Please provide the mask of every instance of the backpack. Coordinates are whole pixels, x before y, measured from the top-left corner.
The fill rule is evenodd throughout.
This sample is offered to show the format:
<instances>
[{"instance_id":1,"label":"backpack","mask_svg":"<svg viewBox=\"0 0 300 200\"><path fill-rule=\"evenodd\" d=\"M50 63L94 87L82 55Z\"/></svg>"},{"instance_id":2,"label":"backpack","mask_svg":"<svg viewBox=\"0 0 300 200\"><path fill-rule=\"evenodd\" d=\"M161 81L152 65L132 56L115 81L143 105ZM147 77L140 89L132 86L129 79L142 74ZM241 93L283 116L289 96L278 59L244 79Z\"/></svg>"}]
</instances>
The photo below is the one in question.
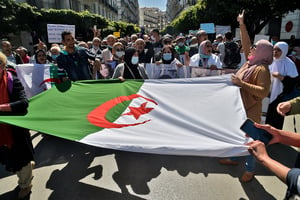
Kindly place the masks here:
<instances>
[{"instance_id":1,"label":"backpack","mask_svg":"<svg viewBox=\"0 0 300 200\"><path fill-rule=\"evenodd\" d=\"M241 61L240 49L239 49L238 45L234 42L226 42L224 43L225 49L225 55L223 61L223 62L227 67L228 68L232 68L234 69L238 67L238 65Z\"/></svg>"}]
</instances>

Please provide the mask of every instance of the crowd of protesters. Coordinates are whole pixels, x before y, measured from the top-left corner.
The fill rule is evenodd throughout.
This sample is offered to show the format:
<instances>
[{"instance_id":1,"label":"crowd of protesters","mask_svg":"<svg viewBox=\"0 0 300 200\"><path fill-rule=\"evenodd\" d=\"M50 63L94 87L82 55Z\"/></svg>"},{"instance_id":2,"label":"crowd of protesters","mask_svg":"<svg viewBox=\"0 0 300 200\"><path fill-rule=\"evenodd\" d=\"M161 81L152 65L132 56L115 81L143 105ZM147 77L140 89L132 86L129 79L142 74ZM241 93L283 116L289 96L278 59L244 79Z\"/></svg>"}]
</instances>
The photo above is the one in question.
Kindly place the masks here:
<instances>
[{"instance_id":1,"label":"crowd of protesters","mask_svg":"<svg viewBox=\"0 0 300 200\"><path fill-rule=\"evenodd\" d=\"M204 30L200 30L194 35L182 35L174 36L167 34L162 36L156 28L148 34L133 34L129 37L117 38L112 34L102 38L96 32L92 41L76 41L75 37L71 32L63 31L61 44L51 44L49 51L44 42L40 41L34 47L34 54L30 55L27 49L21 46L13 50L10 41L5 40L1 41L1 57L0 64L1 68L0 79L4 88L11 73L6 71L14 71L15 65L28 63L41 64L53 64L57 66L58 73L62 81L69 80L74 81L94 79L103 79L118 78L122 80L129 79L149 79L145 66L141 63L173 64L179 67L185 66L200 67L212 70L225 69L232 69L236 74L232 75L232 83L240 87L243 101L246 110L247 116L256 122L261 123L262 100L269 95L272 98L268 113L267 119L269 124L279 129L282 129L282 117L279 112L280 122L274 120L274 113L277 113L277 105L295 97L292 93L299 89L300 83L299 79L300 67L300 47L293 42L293 47L284 41L259 40L252 46L243 20L245 14L239 14L238 19L241 30L241 39L234 38L232 33L228 32L223 35L217 34L214 40L209 40L208 34ZM29 168L26 186L26 190L21 190L20 197L25 197L31 191L32 167L33 169L32 144L22 148L28 151L29 158L16 168L10 170L18 173L23 167ZM251 155L246 164L246 171L240 181L247 182L254 178L254 160ZM5 94L6 99L0 97L0 112L13 112L13 101L8 101L9 95L3 88L1 95ZM261 143L250 143L249 147L251 154L259 160L263 160L261 154L265 155ZM228 46L238 49L238 59L229 61L226 54ZM26 104L23 110L27 109L27 101L20 87L16 101L22 100ZM289 179L298 180L297 191L291 191L297 194L300 190L298 170L296 175L289 174ZM0 161L7 165L7 160L2 160L3 155L8 152L7 149L2 150L2 146L9 144L0 144ZM222 159L220 164L238 164L234 159ZM15 84L19 84L16 74L13 74ZM269 127L259 127L269 130L273 129ZM6 133L12 133L8 128ZM279 177L285 182L286 174L285 178ZM3 110L5 105L7 110Z\"/></svg>"}]
</instances>

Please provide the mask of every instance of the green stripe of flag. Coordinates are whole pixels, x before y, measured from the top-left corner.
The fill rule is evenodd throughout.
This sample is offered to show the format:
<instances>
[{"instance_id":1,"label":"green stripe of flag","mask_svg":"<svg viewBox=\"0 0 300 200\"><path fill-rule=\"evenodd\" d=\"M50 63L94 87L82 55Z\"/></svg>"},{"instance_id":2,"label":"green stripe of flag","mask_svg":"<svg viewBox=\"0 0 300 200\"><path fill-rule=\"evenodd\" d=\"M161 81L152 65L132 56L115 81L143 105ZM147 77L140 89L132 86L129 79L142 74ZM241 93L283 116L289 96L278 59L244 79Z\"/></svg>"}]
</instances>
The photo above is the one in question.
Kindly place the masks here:
<instances>
[{"instance_id":1,"label":"green stripe of flag","mask_svg":"<svg viewBox=\"0 0 300 200\"><path fill-rule=\"evenodd\" d=\"M65 92L61 92L54 88L46 91L30 99L29 105L28 114L24 116L0 116L0 121L11 124L13 124L37 131L42 132L72 140L78 140L94 132L102 130L103 129L88 122L87 115L93 110L103 103L119 96L126 96L137 93L142 85L143 81L128 80L124 82L113 80L100 80L98 81L84 81L72 83L72 87ZM130 103L130 101L126 101L114 107L107 115L107 120L113 122L120 116Z\"/></svg>"}]
</instances>

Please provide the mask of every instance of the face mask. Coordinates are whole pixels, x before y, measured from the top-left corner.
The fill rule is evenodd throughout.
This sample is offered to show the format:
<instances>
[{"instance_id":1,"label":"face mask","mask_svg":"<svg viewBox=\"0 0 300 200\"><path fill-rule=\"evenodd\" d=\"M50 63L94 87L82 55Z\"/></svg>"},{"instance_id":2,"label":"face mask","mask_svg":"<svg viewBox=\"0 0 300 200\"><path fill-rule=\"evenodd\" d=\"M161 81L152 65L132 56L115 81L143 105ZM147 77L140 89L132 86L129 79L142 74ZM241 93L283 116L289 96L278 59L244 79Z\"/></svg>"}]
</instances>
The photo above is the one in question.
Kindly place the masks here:
<instances>
[{"instance_id":1,"label":"face mask","mask_svg":"<svg viewBox=\"0 0 300 200\"><path fill-rule=\"evenodd\" d=\"M139 58L140 57L135 57L135 56L131 58L131 63L134 65L138 64Z\"/></svg>"},{"instance_id":2,"label":"face mask","mask_svg":"<svg viewBox=\"0 0 300 200\"><path fill-rule=\"evenodd\" d=\"M249 62L250 61L254 59L254 57L255 56L251 55L249 56L248 57Z\"/></svg>"},{"instance_id":3,"label":"face mask","mask_svg":"<svg viewBox=\"0 0 300 200\"><path fill-rule=\"evenodd\" d=\"M203 58L210 58L210 55L200 54L200 57Z\"/></svg>"},{"instance_id":4,"label":"face mask","mask_svg":"<svg viewBox=\"0 0 300 200\"><path fill-rule=\"evenodd\" d=\"M179 42L178 45L179 46L181 47L185 45L184 44L183 42Z\"/></svg>"},{"instance_id":5,"label":"face mask","mask_svg":"<svg viewBox=\"0 0 300 200\"><path fill-rule=\"evenodd\" d=\"M297 54L294 50L293 52L292 50L291 55L295 55L294 56Z\"/></svg>"},{"instance_id":6,"label":"face mask","mask_svg":"<svg viewBox=\"0 0 300 200\"><path fill-rule=\"evenodd\" d=\"M51 55L51 58L54 60L56 60L59 55Z\"/></svg>"},{"instance_id":7,"label":"face mask","mask_svg":"<svg viewBox=\"0 0 300 200\"><path fill-rule=\"evenodd\" d=\"M92 45L92 47L96 50L100 49L99 48L99 47Z\"/></svg>"},{"instance_id":8,"label":"face mask","mask_svg":"<svg viewBox=\"0 0 300 200\"><path fill-rule=\"evenodd\" d=\"M271 41L272 45L274 46L277 42L272 40Z\"/></svg>"},{"instance_id":9,"label":"face mask","mask_svg":"<svg viewBox=\"0 0 300 200\"><path fill-rule=\"evenodd\" d=\"M156 38L155 38L152 34L151 39L155 41Z\"/></svg>"},{"instance_id":10,"label":"face mask","mask_svg":"<svg viewBox=\"0 0 300 200\"><path fill-rule=\"evenodd\" d=\"M164 53L163 55L163 59L167 61L171 60L172 58L172 54L170 53Z\"/></svg>"},{"instance_id":11,"label":"face mask","mask_svg":"<svg viewBox=\"0 0 300 200\"><path fill-rule=\"evenodd\" d=\"M116 54L117 57L121 58L125 53L124 51L117 51Z\"/></svg>"}]
</instances>

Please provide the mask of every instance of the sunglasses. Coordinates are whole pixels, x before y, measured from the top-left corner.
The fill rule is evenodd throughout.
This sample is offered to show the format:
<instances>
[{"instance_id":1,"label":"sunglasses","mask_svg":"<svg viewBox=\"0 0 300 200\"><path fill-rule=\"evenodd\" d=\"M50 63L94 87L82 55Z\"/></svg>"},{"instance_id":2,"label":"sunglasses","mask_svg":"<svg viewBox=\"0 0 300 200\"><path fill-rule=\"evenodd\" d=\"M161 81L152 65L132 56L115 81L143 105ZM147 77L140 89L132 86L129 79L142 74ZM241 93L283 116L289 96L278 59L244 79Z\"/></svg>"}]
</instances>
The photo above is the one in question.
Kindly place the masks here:
<instances>
[{"instance_id":1,"label":"sunglasses","mask_svg":"<svg viewBox=\"0 0 300 200\"><path fill-rule=\"evenodd\" d=\"M257 46L254 44L252 45L251 45L250 49L256 49Z\"/></svg>"}]
</instances>

